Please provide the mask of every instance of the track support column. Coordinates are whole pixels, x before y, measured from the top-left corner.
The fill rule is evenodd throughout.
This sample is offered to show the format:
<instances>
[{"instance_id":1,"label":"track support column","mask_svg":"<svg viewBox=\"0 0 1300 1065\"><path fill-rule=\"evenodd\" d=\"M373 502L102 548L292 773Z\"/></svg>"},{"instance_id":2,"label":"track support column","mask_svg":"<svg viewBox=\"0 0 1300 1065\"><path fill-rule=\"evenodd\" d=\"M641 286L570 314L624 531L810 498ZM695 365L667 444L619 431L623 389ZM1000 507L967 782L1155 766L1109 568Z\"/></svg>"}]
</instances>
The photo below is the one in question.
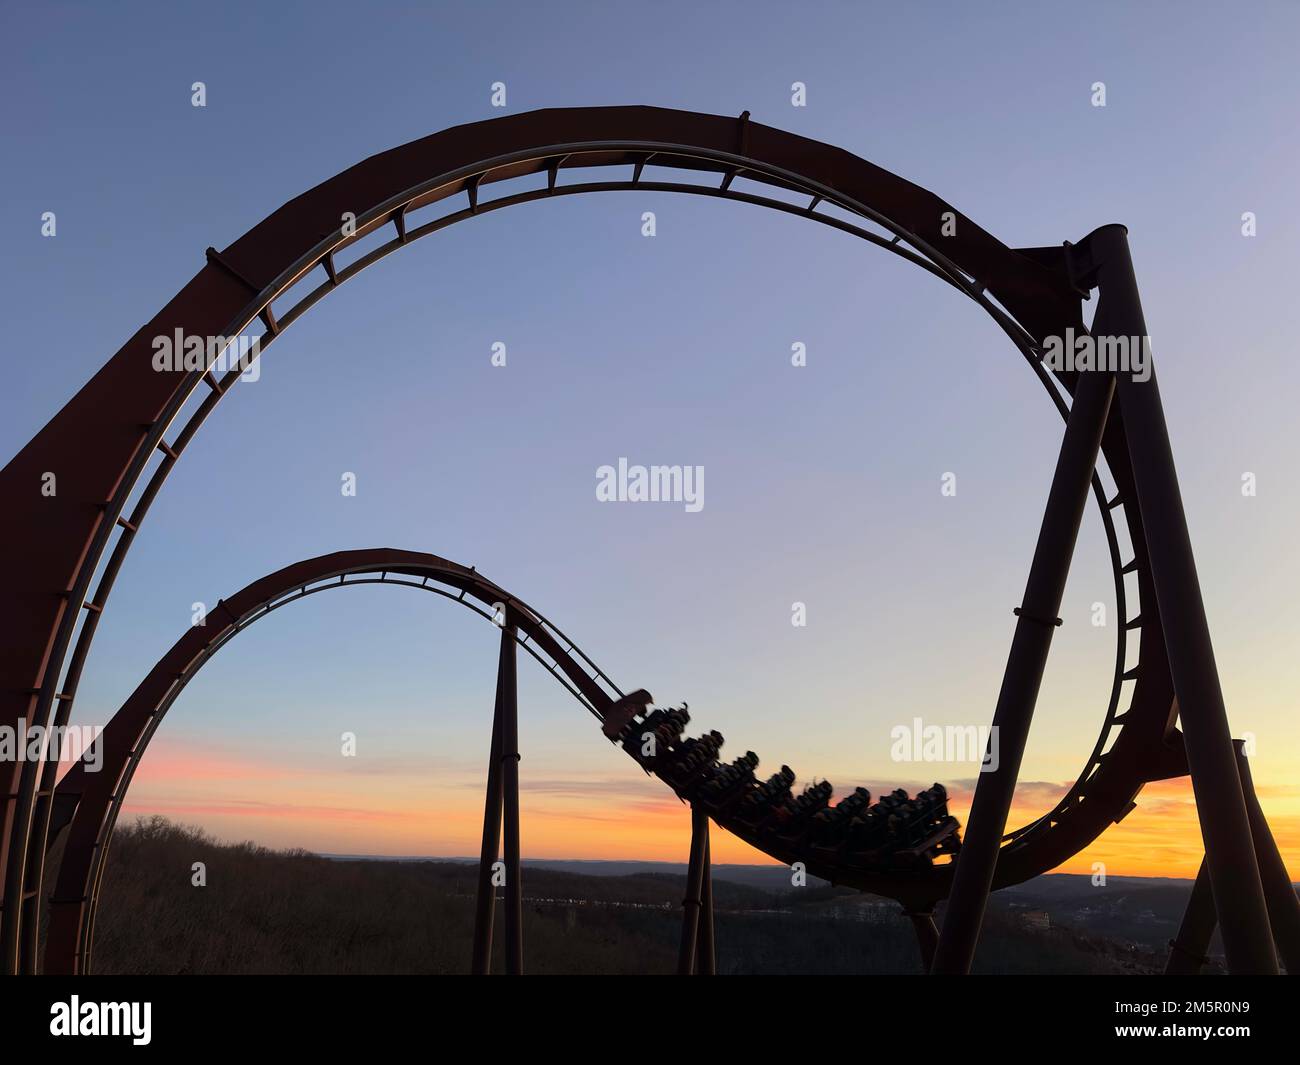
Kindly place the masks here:
<instances>
[{"instance_id":1,"label":"track support column","mask_svg":"<svg viewBox=\"0 0 1300 1065\"><path fill-rule=\"evenodd\" d=\"M1133 373L1119 372L1117 387L1154 584L1212 886L1230 973L1276 974L1277 966L1269 921L1210 634L1156 376L1149 364L1150 376L1138 381ZM1109 225L1096 230L1086 241L1099 294L1097 321L1105 317L1104 333L1146 345L1148 336L1124 226Z\"/></svg>"},{"instance_id":2,"label":"track support column","mask_svg":"<svg viewBox=\"0 0 1300 1065\"><path fill-rule=\"evenodd\" d=\"M503 801L501 760L502 696L500 674L498 675L491 741L476 903L472 961L472 973L477 976L490 974L495 906L495 886L493 882L493 867L499 855Z\"/></svg>"},{"instance_id":3,"label":"track support column","mask_svg":"<svg viewBox=\"0 0 1300 1065\"><path fill-rule=\"evenodd\" d=\"M1238 768L1272 931L1277 950L1288 973L1300 975L1300 903L1257 798L1241 741L1233 741L1238 757ZM1171 942L1171 954L1166 969L1166 974L1192 974L1198 972L1203 964L1217 921L1207 863L1203 859L1177 938Z\"/></svg>"},{"instance_id":4,"label":"track support column","mask_svg":"<svg viewBox=\"0 0 1300 1065\"><path fill-rule=\"evenodd\" d=\"M910 920L917 938L923 972L929 973L933 966L939 935L934 915L934 907L931 905L923 908L904 908L903 915Z\"/></svg>"},{"instance_id":5,"label":"track support column","mask_svg":"<svg viewBox=\"0 0 1300 1065\"><path fill-rule=\"evenodd\" d=\"M503 795L503 827L505 875L506 970L509 975L521 975L523 970L522 925L522 892L519 809L519 766L517 708L516 627L507 615L503 623L499 667L501 721L501 772Z\"/></svg>"},{"instance_id":6,"label":"track support column","mask_svg":"<svg viewBox=\"0 0 1300 1065\"><path fill-rule=\"evenodd\" d=\"M692 804L691 811L691 841L686 894L683 901L683 928L679 954L678 975L694 975L696 968L703 901L704 881L708 859L709 817L700 809ZM711 940L712 919L710 914L709 923ZM709 892L711 902L711 885Z\"/></svg>"},{"instance_id":7,"label":"track support column","mask_svg":"<svg viewBox=\"0 0 1300 1065\"><path fill-rule=\"evenodd\" d=\"M1036 702L1064 590L1115 385L1114 374L1091 371L1079 375L1030 571L992 724L998 757L997 764L980 773L933 963L934 973L965 974L972 962Z\"/></svg>"},{"instance_id":8,"label":"track support column","mask_svg":"<svg viewBox=\"0 0 1300 1065\"><path fill-rule=\"evenodd\" d=\"M1203 858L1176 937L1170 941L1170 952L1165 971L1166 975L1194 975L1200 972L1207 959L1208 948L1216 925L1215 907L1207 863Z\"/></svg>"},{"instance_id":9,"label":"track support column","mask_svg":"<svg viewBox=\"0 0 1300 1065\"><path fill-rule=\"evenodd\" d=\"M1257 797L1247 759L1240 741L1234 741L1238 755L1238 768L1272 933L1278 952L1289 975L1300 976L1300 902Z\"/></svg>"},{"instance_id":10,"label":"track support column","mask_svg":"<svg viewBox=\"0 0 1300 1065\"><path fill-rule=\"evenodd\" d=\"M696 973L703 975L716 975L716 949L714 925L714 910L712 886L710 828L707 815L704 820L705 843L702 876L700 923L697 945L696 966Z\"/></svg>"}]
</instances>

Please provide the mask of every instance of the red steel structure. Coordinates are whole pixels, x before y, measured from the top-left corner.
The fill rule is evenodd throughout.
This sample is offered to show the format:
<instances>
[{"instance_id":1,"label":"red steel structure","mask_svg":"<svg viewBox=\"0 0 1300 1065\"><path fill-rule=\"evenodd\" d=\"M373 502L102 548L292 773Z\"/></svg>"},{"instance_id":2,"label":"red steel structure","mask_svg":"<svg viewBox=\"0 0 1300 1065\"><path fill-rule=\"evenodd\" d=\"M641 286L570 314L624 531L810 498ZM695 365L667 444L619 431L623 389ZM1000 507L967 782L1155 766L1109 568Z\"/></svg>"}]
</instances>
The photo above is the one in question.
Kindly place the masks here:
<instances>
[{"instance_id":1,"label":"red steel structure","mask_svg":"<svg viewBox=\"0 0 1300 1065\"><path fill-rule=\"evenodd\" d=\"M379 585L420 589L451 599L499 626L503 636L489 770L478 928L483 936L482 966L490 949L494 890L489 877L499 850L499 830L504 816L506 836L507 939L512 948L520 942L518 789L516 740L514 661L516 644L542 663L599 721L624 695L613 682L549 621L474 570L432 555L389 548L336 553L298 562L258 580L218 603L203 626L192 626L159 661L106 726L101 741L103 768L91 773L84 761L76 763L56 788L50 837L53 842L66 825L69 829L52 899L43 971L53 974L88 971L96 901L110 838L130 781L164 715L197 672L230 640L270 613L328 590ZM512 950L510 957L522 959L520 950Z\"/></svg>"},{"instance_id":2,"label":"red steel structure","mask_svg":"<svg viewBox=\"0 0 1300 1065\"><path fill-rule=\"evenodd\" d=\"M162 483L207 416L239 379L240 368L153 369L154 337L260 337L262 350L316 302L372 263L416 239L478 214L553 196L636 189L717 196L783 211L850 233L922 267L983 307L1016 346L1067 422L993 722L1000 734L1000 767L981 775L959 858L903 876L858 869L846 882L901 899L939 973L967 971L989 891L1054 868L1127 813L1144 783L1190 773L1206 849L1204 885L1193 897L1186 926L1219 925L1232 972L1277 972L1275 936L1286 957L1296 958L1296 899L1232 745L1156 380L1103 372L1059 373L1042 362L1048 338L1086 335L1081 301L1099 293L1092 331L1098 340L1147 336L1124 227L1106 225L1074 244L1012 250L933 194L838 148L740 119L644 107L542 110L449 129L365 160L286 204L221 252L208 248L206 266L92 378L0 474L0 489L10 508L0 547L17 565L0 591L0 726L66 724L95 631L126 553ZM1091 491L1103 516L1122 616L1112 692L1099 739L1075 785L1049 814L1008 834L1006 820L1084 504ZM5 784L0 860L4 883L0 971L35 971L46 849L55 806L55 765L21 760L0 768ZM707 817L697 817L690 891L706 897ZM517 756L498 697L499 750L506 766ZM565 181L566 171L611 168L613 179ZM349 248L389 227L392 237L349 260ZM938 938L929 912L943 898L948 906ZM776 857L789 857L758 825L753 831ZM1130 633L1139 634L1137 664L1125 664ZM506 819L507 849L519 840ZM1132 548L1121 548L1117 516Z\"/></svg>"}]
</instances>

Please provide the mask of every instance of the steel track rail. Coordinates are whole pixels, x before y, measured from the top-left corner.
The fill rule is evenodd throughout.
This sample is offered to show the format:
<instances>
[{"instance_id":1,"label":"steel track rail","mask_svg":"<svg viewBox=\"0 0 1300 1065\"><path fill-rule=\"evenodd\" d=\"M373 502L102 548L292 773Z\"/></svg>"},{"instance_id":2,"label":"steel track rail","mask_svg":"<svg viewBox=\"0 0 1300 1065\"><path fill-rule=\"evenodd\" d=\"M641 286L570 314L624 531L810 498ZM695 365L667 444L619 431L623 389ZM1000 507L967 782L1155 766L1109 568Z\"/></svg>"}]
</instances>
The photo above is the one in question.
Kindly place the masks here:
<instances>
[{"instance_id":1,"label":"steel track rail","mask_svg":"<svg viewBox=\"0 0 1300 1065\"><path fill-rule=\"evenodd\" d=\"M229 303L242 288L245 304L219 335L237 337L261 319L264 348L326 293L397 248L454 223L502 207L558 195L617 190L684 191L758 205L809 218L867 240L936 274L983 307L1016 345L1062 412L1067 409L1059 387L1041 364L1039 342L1052 324L1084 330L1076 309L1071 310L1070 281L1055 259L1044 265L1043 249L1012 253L956 212L960 235L952 244L964 268L935 247L933 218L915 216L910 227L837 188L836 168L860 168L904 214L946 203L845 153L749 123L742 115L736 151L662 139L570 140L498 155L439 174L358 214L356 233L330 232L266 285L249 279L246 251L275 244L279 219L298 226L299 202L322 197L330 182L288 205L225 252L209 251L209 265L194 281L195 299ZM153 420L143 423L129 463L99 507L88 542L61 598L42 681L28 692L31 723L66 723L95 629L122 562L158 489L209 413L240 374L233 368L219 381L210 371L188 373ZM18 903L32 917L38 904L53 777L37 780L29 762L10 797L11 815L6 825L5 951L13 950ZM1121 605L1124 592L1123 572L1137 570L1143 601L1149 588L1142 557L1140 517L1129 507L1125 513L1136 555L1121 567L1110 513L1132 494L1122 426L1114 415L1103 450L1118 490L1108 502L1099 476L1093 490L1102 508ZM1122 745L1111 737L1126 715L1118 712L1122 681L1117 679L1097 745L1074 787L1053 812L1008 835L1009 849L1023 849L1077 809L1108 756ZM653 126L680 120L684 128L707 123L710 137L722 119L646 109L589 109L581 114L631 112ZM633 168L632 181L559 184L559 174L567 169L625 165ZM394 226L396 238L339 271L334 256L385 224ZM721 174L719 186L642 181L645 166ZM548 187L481 201L482 187L545 171ZM277 319L271 305L315 269L323 269L328 279ZM409 214L448 197L464 194L468 207L408 230ZM805 208L731 188L736 176L809 197ZM893 233L891 239L818 211L823 204L833 205ZM831 180L821 180L748 152L749 141L760 139L772 157L806 166ZM1120 631L1116 678L1124 677L1124 634L1140 624L1159 635L1158 616L1129 621ZM173 440L165 436L202 383L210 389ZM161 456L127 518L125 509L155 453ZM77 642L65 670L59 670L75 633ZM88 590L101 563L104 567L93 595ZM35 940L28 934L23 952L31 958ZM519 117L540 123L552 113ZM1158 682L1153 688L1156 703L1164 694ZM1072 382L1063 376L1060 383L1067 394ZM102 563L116 529L118 538Z\"/></svg>"},{"instance_id":2,"label":"steel track rail","mask_svg":"<svg viewBox=\"0 0 1300 1065\"><path fill-rule=\"evenodd\" d=\"M46 971L85 971L89 964L98 893L111 835L134 773L163 718L191 680L218 651L253 624L284 607L328 590L374 585L407 587L430 592L457 603L493 623L497 604L503 606L516 625L515 641L598 720L623 693L561 631L521 600L475 572L433 556L384 549L335 554L297 564L261 580L218 604L207 618L226 624L191 628L163 658L109 724L100 742L106 761L102 780L79 761L56 788L58 812L50 833L55 837L69 824L72 828L53 898ZM67 951L75 927L76 950ZM260 591L272 586L272 595ZM229 606L238 603L236 615Z\"/></svg>"}]
</instances>

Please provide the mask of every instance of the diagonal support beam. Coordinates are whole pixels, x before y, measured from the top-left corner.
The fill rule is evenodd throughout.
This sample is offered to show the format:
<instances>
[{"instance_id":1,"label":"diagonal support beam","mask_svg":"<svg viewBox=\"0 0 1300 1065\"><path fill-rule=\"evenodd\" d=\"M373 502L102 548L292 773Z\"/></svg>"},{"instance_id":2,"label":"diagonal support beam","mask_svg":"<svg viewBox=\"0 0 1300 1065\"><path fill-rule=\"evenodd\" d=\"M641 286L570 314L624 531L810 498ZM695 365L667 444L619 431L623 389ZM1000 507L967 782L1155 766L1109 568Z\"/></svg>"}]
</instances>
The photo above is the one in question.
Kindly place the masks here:
<instances>
[{"instance_id":1,"label":"diagonal support beam","mask_svg":"<svg viewBox=\"0 0 1300 1065\"><path fill-rule=\"evenodd\" d=\"M1289 975L1300 975L1300 900L1268 824L1254 788L1248 761L1240 741L1234 741L1238 754L1238 767L1271 928L1278 952Z\"/></svg>"},{"instance_id":2,"label":"diagonal support beam","mask_svg":"<svg viewBox=\"0 0 1300 1065\"><path fill-rule=\"evenodd\" d=\"M516 626L508 615L502 630L498 677L501 724L500 766L502 785L505 886L506 970L509 975L521 975L523 971L522 926L522 886L520 848L518 725L517 721Z\"/></svg>"},{"instance_id":3,"label":"diagonal support beam","mask_svg":"<svg viewBox=\"0 0 1300 1065\"><path fill-rule=\"evenodd\" d=\"M1243 793L1250 822L1252 839L1259 868L1271 927L1278 951L1289 974L1300 974L1300 903L1257 798L1247 760L1241 741L1234 741ZM1208 949L1217 921L1207 862L1203 859L1176 939L1171 942L1171 952L1165 974L1196 974L1205 962Z\"/></svg>"},{"instance_id":4,"label":"diagonal support beam","mask_svg":"<svg viewBox=\"0 0 1300 1065\"><path fill-rule=\"evenodd\" d=\"M1000 760L979 776L932 967L933 973L966 974L972 963L1036 703L1092 477L1115 386L1114 374L1087 371L1079 376L1021 607L1016 611L1017 622L992 725Z\"/></svg>"},{"instance_id":5,"label":"diagonal support beam","mask_svg":"<svg viewBox=\"0 0 1300 1065\"><path fill-rule=\"evenodd\" d=\"M495 887L493 883L493 867L499 855L503 799L501 767L501 733L502 713L501 678L498 674L490 752L479 873L477 889L471 973L484 976L490 973L495 905Z\"/></svg>"},{"instance_id":6,"label":"diagonal support beam","mask_svg":"<svg viewBox=\"0 0 1300 1065\"><path fill-rule=\"evenodd\" d=\"M704 852L704 860L701 882L701 902L700 919L696 958L696 973L702 975L716 975L716 948L714 928L714 911L711 868L711 845L709 837L710 828L706 816L704 826L705 837Z\"/></svg>"},{"instance_id":7,"label":"diagonal support beam","mask_svg":"<svg viewBox=\"0 0 1300 1065\"><path fill-rule=\"evenodd\" d=\"M911 921L916 936L921 959L922 971L928 973L932 968L938 941L938 929L935 921L933 905L919 909L904 908L903 915Z\"/></svg>"},{"instance_id":8,"label":"diagonal support beam","mask_svg":"<svg viewBox=\"0 0 1300 1065\"><path fill-rule=\"evenodd\" d=\"M1170 952L1165 971L1165 975L1194 975L1199 974L1207 959L1208 948L1216 926L1215 905L1206 862L1203 858L1177 934L1170 942Z\"/></svg>"},{"instance_id":9,"label":"diagonal support beam","mask_svg":"<svg viewBox=\"0 0 1300 1065\"><path fill-rule=\"evenodd\" d=\"M1205 610L1157 381L1153 369L1144 381L1132 373L1119 373L1117 387L1172 681L1176 696L1211 884L1230 973L1276 974L1277 966L1269 920ZM1147 332L1124 226L1110 225L1097 230L1086 239L1100 297L1093 331L1146 343Z\"/></svg>"},{"instance_id":10,"label":"diagonal support beam","mask_svg":"<svg viewBox=\"0 0 1300 1065\"><path fill-rule=\"evenodd\" d=\"M708 860L709 818L703 810L693 805L691 809L691 841L686 893L683 902L683 926L679 954L678 975L692 975L696 973L696 963L698 954L705 871ZM709 891L711 901L711 885Z\"/></svg>"}]
</instances>

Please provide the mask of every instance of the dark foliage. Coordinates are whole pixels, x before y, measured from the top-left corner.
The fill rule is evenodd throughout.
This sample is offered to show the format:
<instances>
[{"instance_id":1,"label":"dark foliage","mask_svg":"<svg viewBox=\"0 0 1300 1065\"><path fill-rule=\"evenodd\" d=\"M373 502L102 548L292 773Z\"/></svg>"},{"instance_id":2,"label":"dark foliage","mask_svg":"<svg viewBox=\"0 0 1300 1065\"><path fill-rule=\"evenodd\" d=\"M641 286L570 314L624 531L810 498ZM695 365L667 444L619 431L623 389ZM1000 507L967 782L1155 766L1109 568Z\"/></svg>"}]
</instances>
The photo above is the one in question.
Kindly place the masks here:
<instances>
[{"instance_id":1,"label":"dark foliage","mask_svg":"<svg viewBox=\"0 0 1300 1065\"><path fill-rule=\"evenodd\" d=\"M224 845L201 832L152 817L118 829L113 838L96 929L93 965L97 973L458 973L467 971L472 932L475 867L455 862L331 860L302 851L273 851L250 844ZM877 901L817 887L778 894L715 880L719 972L727 973L812 974L916 973L920 967L910 926ZM673 875L591 876L529 868L525 872L524 932L527 970L534 973L631 974L671 973L675 966L684 879ZM1141 971L1157 962L1103 939L1027 929L1008 917L991 913L976 967L985 972L1091 973ZM194 862L206 863L206 887L191 885ZM501 947L500 909L496 949Z\"/></svg>"}]
</instances>

